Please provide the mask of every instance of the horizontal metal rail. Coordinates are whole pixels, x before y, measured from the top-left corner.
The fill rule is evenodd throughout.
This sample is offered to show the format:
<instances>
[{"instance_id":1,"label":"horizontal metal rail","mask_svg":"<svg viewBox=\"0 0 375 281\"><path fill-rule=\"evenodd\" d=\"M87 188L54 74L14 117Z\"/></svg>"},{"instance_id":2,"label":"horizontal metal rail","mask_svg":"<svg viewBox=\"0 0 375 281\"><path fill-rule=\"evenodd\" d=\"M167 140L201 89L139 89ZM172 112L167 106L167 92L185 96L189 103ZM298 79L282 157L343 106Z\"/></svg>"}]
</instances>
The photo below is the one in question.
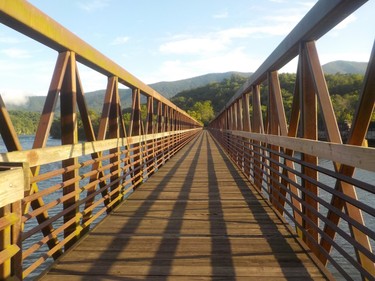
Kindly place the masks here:
<instances>
[{"instance_id":1,"label":"horizontal metal rail","mask_svg":"<svg viewBox=\"0 0 375 281\"><path fill-rule=\"evenodd\" d=\"M296 232L322 263L332 269L336 277L351 280L373 280L375 276L375 256L373 250L375 246L375 210L372 203L375 199L375 149L367 147L366 136L375 105L375 43L373 48L359 97L359 101L346 144L343 143L330 96L315 44L317 40L367 1L321 0L314 6L238 91L209 125L211 132L232 159L259 191L294 228ZM286 117L278 70L298 55L298 64L290 116ZM368 171L370 179L355 178L356 172ZM318 141L318 130L325 130L327 141ZM318 128L318 114L324 123L324 128ZM261 93L267 97L261 99Z\"/></svg>"},{"instance_id":2,"label":"horizontal metal rail","mask_svg":"<svg viewBox=\"0 0 375 281\"><path fill-rule=\"evenodd\" d=\"M19 279L37 277L44 268L50 264L70 248L86 233L109 213L132 192L159 169L162 165L200 132L202 126L193 118L143 82L26 1L22 0L0 0L0 22L53 49L58 52L55 68L51 76L50 84L31 150L23 150L22 144L0 95L0 133L8 152L0 154L0 161L27 163L30 180L22 200L10 204L6 203L0 210L0 279L18 278ZM90 109L87 105L78 67L79 62L108 77L101 114L95 124L90 115ZM131 119L126 124L119 93L119 83L131 88ZM52 126L61 132L61 144L56 146L48 146ZM58 123L54 115L58 99L60 102L60 115ZM79 139L78 132L83 132L84 137ZM13 222L14 214L18 216L17 221ZM147 102L141 106L141 100Z\"/></svg>"},{"instance_id":3,"label":"horizontal metal rail","mask_svg":"<svg viewBox=\"0 0 375 281\"><path fill-rule=\"evenodd\" d=\"M101 152L120 147L125 147L149 141L171 137L180 134L188 133L192 131L201 130L199 129L189 129L185 130L182 130L136 136L114 139L100 140L102 141L85 142L74 144L68 144L56 147L46 147L37 149L0 153L0 162L27 162L30 167L34 167L68 159Z\"/></svg>"},{"instance_id":4,"label":"horizontal metal rail","mask_svg":"<svg viewBox=\"0 0 375 281\"><path fill-rule=\"evenodd\" d=\"M367 270L355 256L354 249L359 250L370 262L375 263L375 254L359 241L354 238L347 229L349 224L368 237L369 241L375 242L375 233L372 226L375 221L375 210L372 203L375 198L375 191L373 183L343 176L319 165L314 166L301 160L300 154L304 152L294 149L295 156L288 156L285 152L287 147L281 147L280 151L269 148L276 144L271 141L259 142L257 138L250 138L255 134L245 134L245 132L216 130L214 128L211 132L239 168L259 187L259 191L274 205L276 210L281 210L286 220L293 225L298 233L315 241L314 245L320 252L343 277L349 280L355 280L361 275L370 280L374 277L372 272ZM347 214L344 210L339 209L329 202L333 196L364 212L367 224L363 224ZM335 190L334 185L335 180L347 183L356 187L358 193L367 197L366 202L347 196L341 191ZM324 232L322 228L306 215L306 209L316 215L322 223L330 226L336 233L336 237L332 238ZM330 184L321 182L303 174L304 167L315 169L322 175L328 175ZM311 227L317 231L321 237L329 241L337 254L328 253L311 234ZM328 219L326 215L327 211L331 211L342 219L341 226L337 226ZM307 181L315 185L319 188L319 196L303 188ZM309 196L318 203L318 208L314 208L304 200L304 196ZM294 164L295 168L285 164L286 159ZM302 222L309 223L310 230L306 230L306 225ZM280 159L275 161L272 155L277 155ZM291 173L295 176L296 180L292 180ZM331 159L322 157L326 162ZM273 163L277 166L275 170ZM365 152L367 148L362 148ZM352 245L351 249L347 245Z\"/></svg>"},{"instance_id":5,"label":"horizontal metal rail","mask_svg":"<svg viewBox=\"0 0 375 281\"><path fill-rule=\"evenodd\" d=\"M68 30L54 20L26 1L22 0L5 0L0 2L0 22L53 49L60 53L67 51L73 51L76 55L77 61L109 77L114 76L119 77L119 82L133 89L140 89L144 94L160 101L164 104L185 115L191 118L186 112L179 108L152 88L145 84L133 75L91 46L73 33Z\"/></svg>"},{"instance_id":6,"label":"horizontal metal rail","mask_svg":"<svg viewBox=\"0 0 375 281\"><path fill-rule=\"evenodd\" d=\"M243 85L227 103L221 112L231 105L234 101L238 99L244 94L251 91L252 86L261 84L267 77L268 72L279 70L298 55L299 55L300 42L307 42L317 40L329 31L349 15L369 0L320 0L304 17L262 64L251 76L247 82Z\"/></svg>"}]
</instances>

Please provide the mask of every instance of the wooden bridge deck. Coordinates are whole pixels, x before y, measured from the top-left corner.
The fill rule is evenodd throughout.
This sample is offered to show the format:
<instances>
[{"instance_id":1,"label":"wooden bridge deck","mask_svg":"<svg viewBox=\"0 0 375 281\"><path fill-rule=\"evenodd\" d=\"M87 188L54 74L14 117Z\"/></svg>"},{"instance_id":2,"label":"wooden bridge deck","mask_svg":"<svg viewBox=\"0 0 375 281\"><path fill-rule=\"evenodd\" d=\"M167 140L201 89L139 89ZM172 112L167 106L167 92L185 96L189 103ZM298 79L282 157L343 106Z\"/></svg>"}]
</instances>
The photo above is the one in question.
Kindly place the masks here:
<instances>
[{"instance_id":1,"label":"wooden bridge deck","mask_svg":"<svg viewBox=\"0 0 375 281\"><path fill-rule=\"evenodd\" d=\"M227 280L327 280L325 273L310 256L309 252L305 249L268 204L234 166L207 132L203 132L145 183L121 206L75 247L60 259L42 280Z\"/></svg>"}]
</instances>

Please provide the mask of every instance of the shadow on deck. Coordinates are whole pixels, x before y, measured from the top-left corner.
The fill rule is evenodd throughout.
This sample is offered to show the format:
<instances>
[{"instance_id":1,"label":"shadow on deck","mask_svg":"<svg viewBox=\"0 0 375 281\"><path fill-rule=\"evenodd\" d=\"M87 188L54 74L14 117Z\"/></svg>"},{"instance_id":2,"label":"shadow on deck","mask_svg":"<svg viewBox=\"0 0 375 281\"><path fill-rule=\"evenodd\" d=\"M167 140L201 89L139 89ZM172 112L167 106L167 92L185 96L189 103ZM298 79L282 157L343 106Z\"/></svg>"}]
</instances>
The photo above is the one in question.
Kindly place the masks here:
<instances>
[{"instance_id":1,"label":"shadow on deck","mask_svg":"<svg viewBox=\"0 0 375 281\"><path fill-rule=\"evenodd\" d=\"M325 274L273 210L237 169L217 145L209 134L204 131L132 194L128 200L119 207L76 246L57 262L43 280L130 280L302 280L326 280Z\"/></svg>"}]
</instances>

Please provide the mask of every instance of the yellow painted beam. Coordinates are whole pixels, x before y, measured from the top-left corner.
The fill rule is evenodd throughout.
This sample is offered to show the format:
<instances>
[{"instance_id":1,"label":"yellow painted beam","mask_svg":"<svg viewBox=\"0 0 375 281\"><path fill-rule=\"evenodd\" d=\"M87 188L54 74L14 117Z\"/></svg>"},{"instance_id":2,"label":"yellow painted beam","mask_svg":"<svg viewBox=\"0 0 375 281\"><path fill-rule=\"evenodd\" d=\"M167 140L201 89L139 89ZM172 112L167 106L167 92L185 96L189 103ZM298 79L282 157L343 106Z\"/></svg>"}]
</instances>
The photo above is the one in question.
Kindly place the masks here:
<instances>
[{"instance_id":1,"label":"yellow painted beam","mask_svg":"<svg viewBox=\"0 0 375 281\"><path fill-rule=\"evenodd\" d=\"M153 134L111 139L91 142L87 142L42 148L4 153L0 153L0 162L27 162L30 167L34 167L71 158L102 152L102 151L130 145L175 135L177 135L201 130L201 128L196 128L194 129L190 129L175 131L164 132Z\"/></svg>"},{"instance_id":2,"label":"yellow painted beam","mask_svg":"<svg viewBox=\"0 0 375 281\"><path fill-rule=\"evenodd\" d=\"M167 99L120 66L97 50L38 9L26 1L22 0L0 0L0 22L53 49L59 52L70 51L76 53L77 61L109 77L114 76L119 77L119 82L133 89L137 88L141 90L143 94L150 96L160 101L164 104L172 108L193 120L185 111L179 108Z\"/></svg>"}]
</instances>

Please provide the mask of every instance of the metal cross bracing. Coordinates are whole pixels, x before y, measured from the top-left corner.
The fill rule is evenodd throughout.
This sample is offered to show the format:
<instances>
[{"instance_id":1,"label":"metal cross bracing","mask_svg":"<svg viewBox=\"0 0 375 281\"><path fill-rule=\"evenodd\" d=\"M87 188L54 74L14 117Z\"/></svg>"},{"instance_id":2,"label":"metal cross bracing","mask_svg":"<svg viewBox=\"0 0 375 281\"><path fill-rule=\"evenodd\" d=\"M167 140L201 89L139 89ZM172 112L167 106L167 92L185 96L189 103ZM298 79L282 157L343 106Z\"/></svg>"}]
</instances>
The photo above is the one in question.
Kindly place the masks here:
<instances>
[{"instance_id":1,"label":"metal cross bracing","mask_svg":"<svg viewBox=\"0 0 375 281\"><path fill-rule=\"evenodd\" d=\"M0 207L0 278L31 278L35 272L59 257L70 248L96 224L200 132L201 128L199 123L158 93L24 0L0 0L0 22L57 51L58 56L32 150L23 150L4 103L0 98L0 133L9 152L0 154L0 184L11 184L13 189L1 186ZM315 41L367 1L359 0L320 0L235 95L210 125L210 130L231 158L260 192L294 227L296 232L324 265L332 267L344 278L351 280L359 276L368 280L374 279L375 271L373 247L375 239L375 210L371 203L358 199L358 192L375 201L374 184L353 177L357 168L375 172L375 150L365 146L365 138L374 107L375 95L375 50L371 55L360 96L360 100L348 141L343 144L315 45ZM108 77L99 128L95 130L90 119L77 61ZM297 55L299 59L292 110L287 123L277 71ZM58 98L61 105L61 146L46 147ZM122 117L119 84L129 87L132 91L131 121L127 127ZM320 113L324 121L328 142L319 141L317 135L317 118ZM78 112L82 120L86 142L78 142ZM268 86L268 105L261 104L261 89L265 82ZM335 183L332 187L318 180L321 175L330 177ZM332 169L322 167L319 163L320 158L332 161ZM319 192L328 194L328 199L321 198ZM336 259L337 254L345 260L344 264ZM142 96L147 106L141 107ZM342 240L350 248L343 247ZM266 106L266 115L261 111Z\"/></svg>"},{"instance_id":2,"label":"metal cross bracing","mask_svg":"<svg viewBox=\"0 0 375 281\"><path fill-rule=\"evenodd\" d=\"M375 172L374 149L366 147L366 134L373 114L375 97L375 44L372 51L359 100L358 106L347 143L343 144L316 47L315 41L317 40L366 1L319 1L240 89L210 125L211 130L227 152L247 176L270 201L278 211L282 214L294 225L297 232L325 265L330 262L346 280L353 278L347 270L346 265L338 262L332 252L336 252L361 275L363 279L371 280L375 279L375 256L372 248L375 242L374 222L375 210L371 202L375 199L375 189L374 182L365 182L354 178L354 173L357 168ZM298 55L298 63L291 114L287 124L278 74L278 70ZM324 121L328 142L318 141L318 113ZM268 104L261 104L260 88L268 85ZM318 176L329 176L335 183L332 187L319 181ZM318 159L325 159L333 162L333 169L322 168ZM359 199L357 192L371 199L366 203ZM324 199L319 193L328 193L328 199ZM343 247L346 243L355 255ZM264 115L262 111L262 105L267 108ZM348 227L347 231L342 229L343 225ZM345 240L340 245L340 239Z\"/></svg>"},{"instance_id":3,"label":"metal cross bracing","mask_svg":"<svg viewBox=\"0 0 375 281\"><path fill-rule=\"evenodd\" d=\"M23 200L1 206L1 234L2 251L0 255L0 280L12 276L22 279L29 276L36 269L52 258L56 259L92 228L105 213L109 213L135 189L189 141L200 129L201 125L182 110L158 93L27 2L20 0L0 2L0 22L46 45L59 52L32 149L27 151L23 150L3 102L0 97L1 135L9 152L0 155L1 162L26 162L29 167L25 173L30 180L30 186L26 186ZM94 131L86 101L77 63L80 62L108 77L107 86L98 130ZM58 99L60 99L61 139L61 147L46 147ZM132 89L131 121L126 129L119 93L119 83ZM84 143L78 142L77 125L78 112L81 117L86 139ZM141 116L141 96L146 98L146 119ZM2 178L8 177L5 173Z\"/></svg>"}]
</instances>

